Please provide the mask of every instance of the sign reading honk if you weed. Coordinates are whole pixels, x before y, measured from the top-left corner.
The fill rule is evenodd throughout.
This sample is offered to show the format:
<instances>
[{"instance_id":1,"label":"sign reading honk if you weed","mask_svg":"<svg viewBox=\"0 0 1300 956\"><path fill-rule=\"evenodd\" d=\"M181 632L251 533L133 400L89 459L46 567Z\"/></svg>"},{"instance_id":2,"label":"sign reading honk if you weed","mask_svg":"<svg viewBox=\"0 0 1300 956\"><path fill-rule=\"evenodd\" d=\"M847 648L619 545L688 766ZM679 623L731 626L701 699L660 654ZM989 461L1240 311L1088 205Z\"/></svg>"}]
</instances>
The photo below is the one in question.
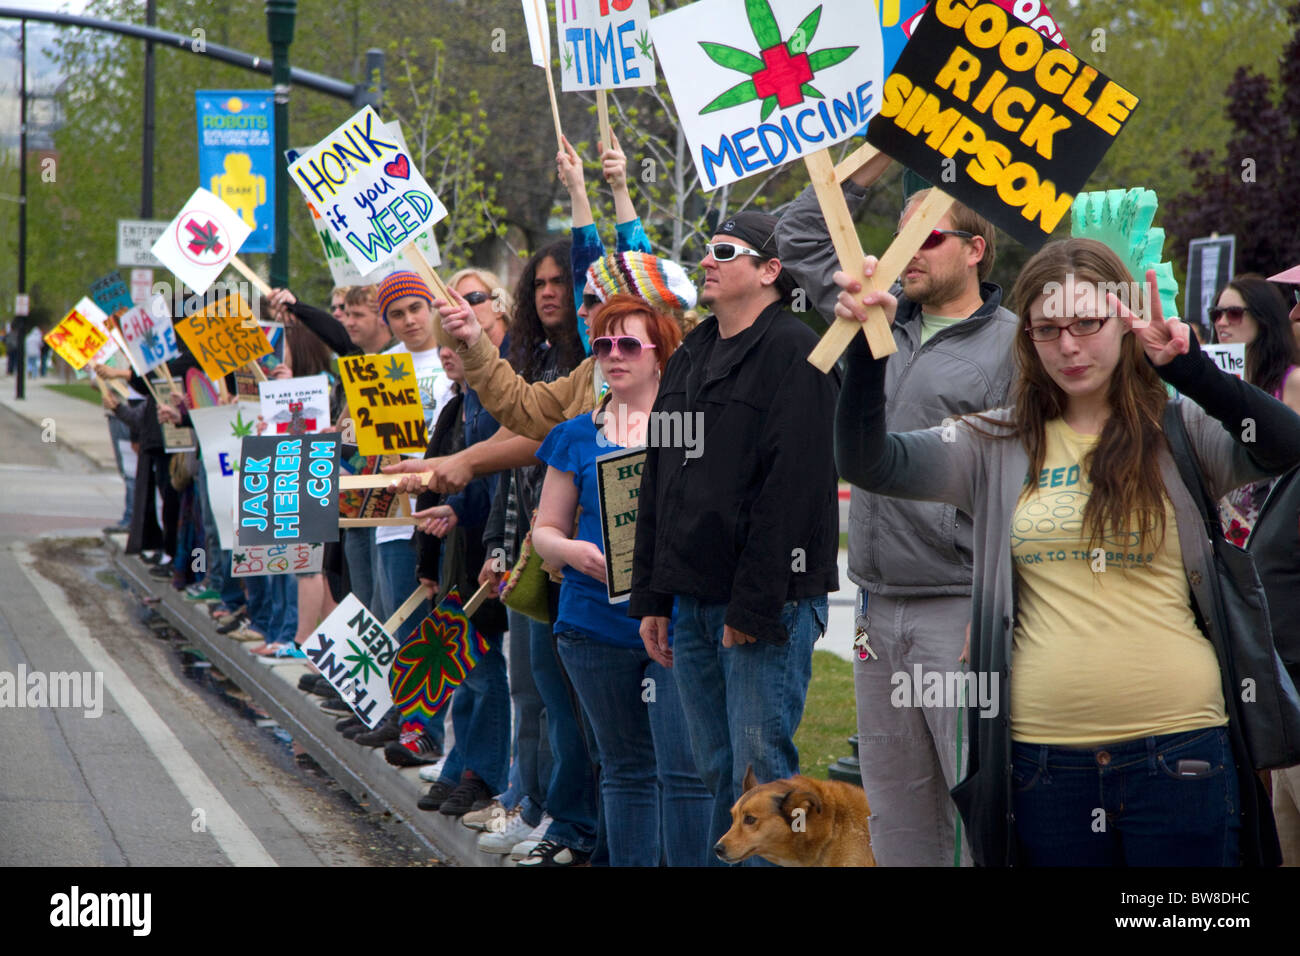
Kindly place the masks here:
<instances>
[{"instance_id":1,"label":"sign reading honk if you weed","mask_svg":"<svg viewBox=\"0 0 1300 956\"><path fill-rule=\"evenodd\" d=\"M323 216L327 225L359 272L367 274L389 259L408 242L446 216L447 211L417 169L408 151L388 133L375 111L367 106L294 162L288 170L309 204Z\"/></svg>"}]
</instances>

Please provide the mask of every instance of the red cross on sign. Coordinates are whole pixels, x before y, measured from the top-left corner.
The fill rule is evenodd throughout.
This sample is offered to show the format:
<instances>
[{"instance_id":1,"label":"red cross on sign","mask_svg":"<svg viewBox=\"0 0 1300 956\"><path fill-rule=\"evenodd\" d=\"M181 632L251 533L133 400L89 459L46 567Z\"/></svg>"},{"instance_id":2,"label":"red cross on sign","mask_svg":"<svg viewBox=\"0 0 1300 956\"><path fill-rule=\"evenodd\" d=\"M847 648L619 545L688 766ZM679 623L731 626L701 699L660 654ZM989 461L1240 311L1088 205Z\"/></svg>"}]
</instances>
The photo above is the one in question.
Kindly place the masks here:
<instances>
[{"instance_id":1,"label":"red cross on sign","mask_svg":"<svg viewBox=\"0 0 1300 956\"><path fill-rule=\"evenodd\" d=\"M752 75L756 93L761 100L776 95L779 108L784 109L799 103L804 99L801 90L802 84L812 79L813 73L806 52L791 57L784 43L779 44L761 52L766 68Z\"/></svg>"}]
</instances>

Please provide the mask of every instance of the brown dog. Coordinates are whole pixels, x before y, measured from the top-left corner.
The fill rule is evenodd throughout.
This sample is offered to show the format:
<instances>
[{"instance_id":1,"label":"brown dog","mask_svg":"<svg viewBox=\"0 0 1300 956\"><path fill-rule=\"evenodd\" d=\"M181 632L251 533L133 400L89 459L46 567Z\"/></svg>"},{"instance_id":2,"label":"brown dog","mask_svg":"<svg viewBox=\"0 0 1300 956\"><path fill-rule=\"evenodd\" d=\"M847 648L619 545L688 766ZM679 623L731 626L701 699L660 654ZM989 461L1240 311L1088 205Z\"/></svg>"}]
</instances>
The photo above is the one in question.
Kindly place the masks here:
<instances>
[{"instance_id":1,"label":"brown dog","mask_svg":"<svg viewBox=\"0 0 1300 956\"><path fill-rule=\"evenodd\" d=\"M868 826L869 807L863 789L843 782L819 780L798 776L759 785L750 765L743 780L745 791L731 810L733 824L713 848L722 861L735 864L755 854L779 866L802 867L827 866L875 866Z\"/></svg>"}]
</instances>

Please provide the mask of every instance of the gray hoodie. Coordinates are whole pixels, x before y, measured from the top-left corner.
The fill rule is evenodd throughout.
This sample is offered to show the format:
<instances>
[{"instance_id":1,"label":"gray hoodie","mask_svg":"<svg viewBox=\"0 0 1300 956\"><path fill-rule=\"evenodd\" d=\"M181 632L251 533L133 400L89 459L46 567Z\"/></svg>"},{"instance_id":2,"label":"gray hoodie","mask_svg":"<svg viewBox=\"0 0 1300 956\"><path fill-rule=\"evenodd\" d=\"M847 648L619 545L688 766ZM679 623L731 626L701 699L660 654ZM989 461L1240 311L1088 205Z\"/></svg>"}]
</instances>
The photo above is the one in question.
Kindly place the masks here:
<instances>
[{"instance_id":1,"label":"gray hoodie","mask_svg":"<svg viewBox=\"0 0 1300 956\"><path fill-rule=\"evenodd\" d=\"M892 431L906 431L942 425L959 415L1005 406L1014 372L1012 346L1019 322L1001 303L1001 289L993 283L981 283L983 306L968 319L941 331L921 345L921 307L893 289L900 300L892 332L899 351L888 360L885 389L887 426ZM903 597L971 594L972 575L972 521L955 507L945 502L903 500L852 488L848 536L849 578L871 593ZM838 289L830 279L839 266L814 191L809 187L786 209L776 233L782 266L792 273L822 316L833 318ZM848 182L843 189L851 212L864 202L866 191Z\"/></svg>"}]
</instances>

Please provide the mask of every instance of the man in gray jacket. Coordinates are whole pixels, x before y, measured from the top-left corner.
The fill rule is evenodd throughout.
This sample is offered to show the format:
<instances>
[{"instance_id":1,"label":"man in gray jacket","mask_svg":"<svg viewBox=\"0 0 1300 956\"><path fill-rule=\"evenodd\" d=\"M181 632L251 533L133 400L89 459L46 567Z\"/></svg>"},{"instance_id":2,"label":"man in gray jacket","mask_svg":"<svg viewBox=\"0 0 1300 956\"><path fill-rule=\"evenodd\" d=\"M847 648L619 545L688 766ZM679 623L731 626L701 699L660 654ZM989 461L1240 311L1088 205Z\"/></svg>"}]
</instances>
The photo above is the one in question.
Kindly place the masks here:
<instances>
[{"instance_id":1,"label":"man in gray jacket","mask_svg":"<svg viewBox=\"0 0 1300 956\"><path fill-rule=\"evenodd\" d=\"M959 755L958 701L947 699L946 689L955 687L969 617L972 580L972 521L951 505L887 497L852 488L848 536L850 577L859 587L855 672L859 750L864 787L873 812L871 830L875 858L885 866L953 866L957 843L957 814L947 792L964 775L966 743L973 729L964 727ZM900 300L892 332L898 349L886 366L886 422L891 432L925 428L952 422L956 416L1006 405L1013 374L1012 343L1018 327L1016 317L1001 305L1001 288L985 280L992 270L995 251L993 225L963 205L956 203L905 268L893 290ZM831 277L839 266L811 186L785 212L776 231L781 258L822 315L832 322L838 289ZM889 162L880 156L843 184L851 211L865 201L865 188ZM910 195L899 224L909 221L925 191ZM945 691L938 702L922 690L939 678ZM968 844L962 838L961 862L969 863Z\"/></svg>"}]
</instances>

